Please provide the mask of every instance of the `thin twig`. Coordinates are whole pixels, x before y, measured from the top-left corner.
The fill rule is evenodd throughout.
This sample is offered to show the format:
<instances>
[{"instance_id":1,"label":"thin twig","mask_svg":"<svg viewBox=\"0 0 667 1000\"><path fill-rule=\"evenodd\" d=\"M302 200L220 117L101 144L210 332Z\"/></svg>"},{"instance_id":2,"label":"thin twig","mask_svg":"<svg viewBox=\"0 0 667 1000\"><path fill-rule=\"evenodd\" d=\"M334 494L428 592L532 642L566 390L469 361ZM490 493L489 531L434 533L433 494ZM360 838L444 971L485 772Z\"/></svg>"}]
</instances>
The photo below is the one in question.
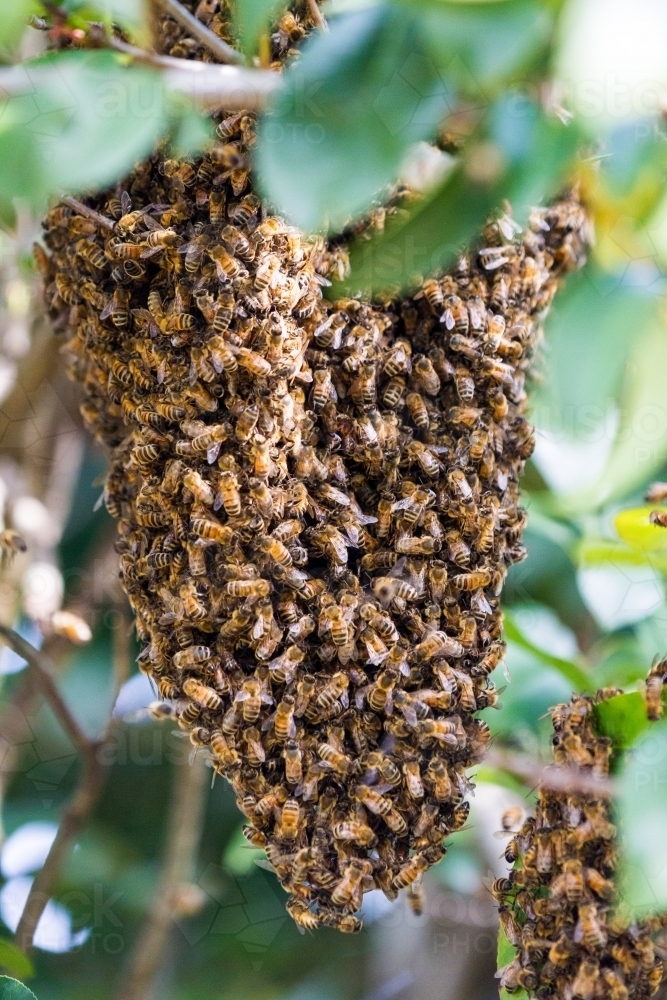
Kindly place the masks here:
<instances>
[{"instance_id":1,"label":"thin twig","mask_svg":"<svg viewBox=\"0 0 667 1000\"><path fill-rule=\"evenodd\" d=\"M87 757L92 755L95 744L91 742L82 730L63 699L53 679L53 665L48 657L36 649L13 630L0 624L0 634L11 648L28 663L40 692L48 703L77 751Z\"/></svg>"},{"instance_id":2,"label":"thin twig","mask_svg":"<svg viewBox=\"0 0 667 1000\"><path fill-rule=\"evenodd\" d=\"M132 954L126 975L116 996L117 1000L145 1000L161 966L169 943L169 934L174 913L175 890L184 883L192 882L195 872L196 857L204 818L208 772L201 758L196 758L191 767L186 759L177 765L174 774L163 866L159 884L149 912Z\"/></svg>"},{"instance_id":3,"label":"thin twig","mask_svg":"<svg viewBox=\"0 0 667 1000\"><path fill-rule=\"evenodd\" d=\"M106 761L103 751L107 742L111 738L116 722L112 718L102 741L91 741L80 728L63 699L53 679L53 667L49 658L35 648L10 628L0 625L0 633L11 648L28 662L30 672L36 687L48 703L75 747L83 757L83 772L78 786L63 815L54 841L43 866L34 879L16 931L16 945L25 952L31 948L36 928L47 904L52 895L63 865L88 816L96 803L101 792Z\"/></svg>"},{"instance_id":4,"label":"thin twig","mask_svg":"<svg viewBox=\"0 0 667 1000\"><path fill-rule=\"evenodd\" d=\"M79 214L86 216L96 222L96 224L109 230L114 231L116 225L114 221L102 215L75 198L70 196L66 196L61 199L63 204L71 208Z\"/></svg>"},{"instance_id":5,"label":"thin twig","mask_svg":"<svg viewBox=\"0 0 667 1000\"><path fill-rule=\"evenodd\" d=\"M52 897L63 866L90 813L98 800L102 789L105 766L100 744L91 744L91 752L85 755L83 771L80 782L61 819L56 836L43 866L34 879L16 931L15 943L23 952L32 949L34 933L48 901Z\"/></svg>"},{"instance_id":6,"label":"thin twig","mask_svg":"<svg viewBox=\"0 0 667 1000\"><path fill-rule=\"evenodd\" d=\"M242 54L216 35L189 11L176 0L154 0L155 3L165 11L222 62L238 65L244 62L244 58Z\"/></svg>"},{"instance_id":7,"label":"thin twig","mask_svg":"<svg viewBox=\"0 0 667 1000\"><path fill-rule=\"evenodd\" d=\"M308 0L308 4L311 16L316 27L320 30L325 32L329 30L326 20L322 14L318 4L317 0Z\"/></svg>"},{"instance_id":8,"label":"thin twig","mask_svg":"<svg viewBox=\"0 0 667 1000\"><path fill-rule=\"evenodd\" d=\"M493 750L488 753L483 762L485 766L507 771L534 786L556 791L577 792L594 796L598 798L607 798L612 796L615 790L615 785L612 779L605 777L596 777L589 771L574 767L549 765L545 767L521 755L500 750Z\"/></svg>"},{"instance_id":9,"label":"thin twig","mask_svg":"<svg viewBox=\"0 0 667 1000\"><path fill-rule=\"evenodd\" d=\"M156 53L138 47L129 43L114 35L109 35L105 41L109 48L129 57L136 62L162 69L169 69L199 72L199 67L211 64L203 64L199 61L182 59Z\"/></svg>"},{"instance_id":10,"label":"thin twig","mask_svg":"<svg viewBox=\"0 0 667 1000\"><path fill-rule=\"evenodd\" d=\"M208 110L253 111L261 109L280 83L281 75L275 71L206 63L154 55L132 46L124 46L122 51L134 59L163 70L163 81L166 88L187 98ZM19 64L15 66L0 68L0 95L9 96L24 93L33 93L38 86L48 86L52 81L56 64L45 65ZM117 39L112 47L121 52Z\"/></svg>"}]
</instances>

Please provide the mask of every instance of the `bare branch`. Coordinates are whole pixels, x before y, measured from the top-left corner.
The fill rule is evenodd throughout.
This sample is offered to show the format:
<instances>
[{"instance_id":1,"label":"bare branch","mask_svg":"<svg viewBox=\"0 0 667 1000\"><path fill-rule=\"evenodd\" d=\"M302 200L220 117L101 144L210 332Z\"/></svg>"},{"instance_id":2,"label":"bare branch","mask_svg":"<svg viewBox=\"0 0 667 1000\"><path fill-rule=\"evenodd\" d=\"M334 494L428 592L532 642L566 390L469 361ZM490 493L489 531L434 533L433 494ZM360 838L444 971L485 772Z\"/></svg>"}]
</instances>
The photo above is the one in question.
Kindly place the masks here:
<instances>
[{"instance_id":1,"label":"bare branch","mask_svg":"<svg viewBox=\"0 0 667 1000\"><path fill-rule=\"evenodd\" d=\"M260 110L279 85L281 76L275 71L206 63L157 55L124 43L117 38L108 41L112 48L144 64L151 65L164 71L163 81L167 88L188 98L195 104L209 110L248 111ZM52 77L53 68L43 65L19 64L15 66L0 68L0 95L8 96L33 92L37 86L48 85Z\"/></svg>"},{"instance_id":2,"label":"bare branch","mask_svg":"<svg viewBox=\"0 0 667 1000\"><path fill-rule=\"evenodd\" d=\"M195 63L202 68L202 72L196 73L182 68L166 71L164 77L167 88L190 98L193 102L210 110L247 111L257 110L263 107L269 97L279 86L281 78L276 71L223 66Z\"/></svg>"},{"instance_id":3,"label":"bare branch","mask_svg":"<svg viewBox=\"0 0 667 1000\"><path fill-rule=\"evenodd\" d=\"M318 29L325 32L329 30L327 23L319 7L317 0L308 0L309 10L314 23Z\"/></svg>"},{"instance_id":4,"label":"bare branch","mask_svg":"<svg viewBox=\"0 0 667 1000\"><path fill-rule=\"evenodd\" d=\"M597 777L590 771L574 767L550 765L545 767L521 755L501 750L492 750L486 756L483 762L485 766L506 771L520 778L533 786L549 789L554 791L577 792L601 798L609 798L614 792L614 781L606 777Z\"/></svg>"},{"instance_id":5,"label":"bare branch","mask_svg":"<svg viewBox=\"0 0 667 1000\"><path fill-rule=\"evenodd\" d=\"M176 0L154 0L154 2L173 18L223 63L240 64L245 61L242 54L216 35L197 18L185 8Z\"/></svg>"},{"instance_id":6,"label":"bare branch","mask_svg":"<svg viewBox=\"0 0 667 1000\"><path fill-rule=\"evenodd\" d=\"M125 977L116 996L116 1000L144 1000L148 995L157 973L163 962L175 907L175 895L179 886L192 881L205 810L208 771L201 758L196 758L191 767L186 759L177 765L174 774L163 867L159 884L144 925L138 939Z\"/></svg>"},{"instance_id":7,"label":"bare branch","mask_svg":"<svg viewBox=\"0 0 667 1000\"><path fill-rule=\"evenodd\" d=\"M87 217L95 221L98 225L111 231L115 231L115 222L112 220L102 215L75 198L70 196L66 196L61 199L63 204L71 208L79 214Z\"/></svg>"},{"instance_id":8,"label":"bare branch","mask_svg":"<svg viewBox=\"0 0 667 1000\"><path fill-rule=\"evenodd\" d=\"M56 836L43 866L34 879L16 931L16 944L23 952L32 949L34 933L46 906L53 893L62 868L89 815L99 798L102 788L105 766L102 762L102 755L98 752L101 746L90 744L94 752L86 754L81 780L60 822Z\"/></svg>"},{"instance_id":9,"label":"bare branch","mask_svg":"<svg viewBox=\"0 0 667 1000\"><path fill-rule=\"evenodd\" d=\"M59 691L53 678L53 666L49 658L35 648L14 631L4 625L0 625L0 635L13 650L27 661L33 674L36 686L50 706L77 751L86 757L90 757L94 750L95 744L89 740L70 711Z\"/></svg>"}]
</instances>

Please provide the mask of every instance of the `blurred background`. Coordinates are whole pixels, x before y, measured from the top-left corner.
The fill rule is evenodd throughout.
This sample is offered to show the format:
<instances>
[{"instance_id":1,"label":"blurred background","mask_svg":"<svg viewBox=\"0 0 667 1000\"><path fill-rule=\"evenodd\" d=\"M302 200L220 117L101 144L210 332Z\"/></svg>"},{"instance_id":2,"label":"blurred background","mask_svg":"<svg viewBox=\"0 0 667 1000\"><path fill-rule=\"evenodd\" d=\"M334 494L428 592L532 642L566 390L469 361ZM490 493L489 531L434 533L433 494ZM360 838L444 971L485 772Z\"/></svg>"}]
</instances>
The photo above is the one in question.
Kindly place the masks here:
<instances>
[{"instance_id":1,"label":"blurred background","mask_svg":"<svg viewBox=\"0 0 667 1000\"><path fill-rule=\"evenodd\" d=\"M470 822L452 841L446 857L427 877L425 914L415 917L402 898L391 904L378 891L366 895L364 931L351 938L326 929L302 936L284 911L285 895L243 836L231 792L190 754L191 744L169 723L157 724L144 711L154 694L136 667L130 613L118 586L113 522L99 501L106 459L83 432L77 389L68 382L44 314L30 247L39 236L39 216L18 201L12 226L0 233L0 524L23 535L28 550L5 559L0 582L0 620L48 651L57 668L65 701L90 738L102 737L112 711L120 722L103 747L107 783L38 926L31 987L41 1000L105 1000L114 996L189 1000L482 1000L496 996L496 915L487 884L505 870L500 815L513 803L529 807L532 789L490 766L478 767ZM648 483L667 476L667 320L664 295L667 272L667 149L662 110L667 13L658 1L578 0L558 7L551 52L555 101L583 115L594 100L603 128L578 166L581 188L595 219L596 241L585 269L570 279L549 316L532 389L531 417L537 428L537 446L524 478L527 560L511 570L504 595L508 646L501 711L485 710L496 750L506 748L545 763L549 760L549 707L578 691L612 685L634 692L655 656L667 653L667 535L649 526L643 496ZM0 850L0 964L21 975L8 944L33 877L45 859L62 813L80 778L81 762L61 726L30 684L23 660L3 646L0 656L0 787L3 840ZM132 993L126 975L158 935L169 941L154 986ZM62 608L75 613L91 627L53 627ZM165 887L165 868L179 873L177 883ZM159 910L169 892L173 919Z\"/></svg>"}]
</instances>

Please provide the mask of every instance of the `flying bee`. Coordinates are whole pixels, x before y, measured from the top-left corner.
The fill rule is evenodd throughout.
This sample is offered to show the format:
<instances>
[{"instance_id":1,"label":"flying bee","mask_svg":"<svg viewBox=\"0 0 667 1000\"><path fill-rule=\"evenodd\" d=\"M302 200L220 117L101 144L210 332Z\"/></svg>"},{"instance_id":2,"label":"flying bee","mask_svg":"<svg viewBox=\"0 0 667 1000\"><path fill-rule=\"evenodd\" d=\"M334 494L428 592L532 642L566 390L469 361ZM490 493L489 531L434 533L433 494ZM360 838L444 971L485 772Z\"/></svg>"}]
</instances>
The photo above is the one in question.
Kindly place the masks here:
<instances>
[{"instance_id":1,"label":"flying bee","mask_svg":"<svg viewBox=\"0 0 667 1000\"><path fill-rule=\"evenodd\" d=\"M25 553L28 547L24 538L16 531L12 529L4 529L0 534L0 549L2 560L5 564L10 564L17 553Z\"/></svg>"}]
</instances>

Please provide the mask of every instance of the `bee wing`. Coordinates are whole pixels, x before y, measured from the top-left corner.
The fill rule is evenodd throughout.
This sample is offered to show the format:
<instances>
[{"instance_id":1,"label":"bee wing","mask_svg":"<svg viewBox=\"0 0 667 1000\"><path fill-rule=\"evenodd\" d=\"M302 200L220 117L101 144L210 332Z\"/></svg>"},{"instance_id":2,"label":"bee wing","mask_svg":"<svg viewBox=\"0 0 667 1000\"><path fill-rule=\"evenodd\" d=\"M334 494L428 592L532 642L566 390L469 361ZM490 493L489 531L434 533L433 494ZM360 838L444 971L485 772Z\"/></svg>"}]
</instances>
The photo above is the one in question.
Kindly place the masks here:
<instances>
[{"instance_id":1,"label":"bee wing","mask_svg":"<svg viewBox=\"0 0 667 1000\"><path fill-rule=\"evenodd\" d=\"M346 710L349 706L349 698L347 690L340 695L339 700Z\"/></svg>"},{"instance_id":2,"label":"bee wing","mask_svg":"<svg viewBox=\"0 0 667 1000\"><path fill-rule=\"evenodd\" d=\"M100 315L100 320L105 320L110 316L113 309L113 299L110 297Z\"/></svg>"},{"instance_id":3,"label":"bee wing","mask_svg":"<svg viewBox=\"0 0 667 1000\"><path fill-rule=\"evenodd\" d=\"M453 330L455 323L453 315L451 309L447 308L440 318L440 322L445 324L446 330Z\"/></svg>"},{"instance_id":4,"label":"bee wing","mask_svg":"<svg viewBox=\"0 0 667 1000\"><path fill-rule=\"evenodd\" d=\"M140 258L145 259L151 258L162 252L166 248L162 246L158 246L149 248L141 253Z\"/></svg>"},{"instance_id":5,"label":"bee wing","mask_svg":"<svg viewBox=\"0 0 667 1000\"><path fill-rule=\"evenodd\" d=\"M385 575L391 578L396 578L401 576L405 567L407 562L407 558L403 555L395 564L395 565L388 570Z\"/></svg>"},{"instance_id":6,"label":"bee wing","mask_svg":"<svg viewBox=\"0 0 667 1000\"><path fill-rule=\"evenodd\" d=\"M207 447L207 461L209 465L214 464L218 457L222 444L222 442L215 442Z\"/></svg>"},{"instance_id":7,"label":"bee wing","mask_svg":"<svg viewBox=\"0 0 667 1000\"><path fill-rule=\"evenodd\" d=\"M372 684L369 684L357 689L355 693L355 704L358 710L362 710L365 697L367 693L373 686Z\"/></svg>"},{"instance_id":8,"label":"bee wing","mask_svg":"<svg viewBox=\"0 0 667 1000\"><path fill-rule=\"evenodd\" d=\"M266 732L273 727L276 716L276 712L273 712L268 718L263 721L261 728L262 732Z\"/></svg>"},{"instance_id":9,"label":"bee wing","mask_svg":"<svg viewBox=\"0 0 667 1000\"><path fill-rule=\"evenodd\" d=\"M275 874L276 870L272 864L268 860L264 858L254 859L254 864L263 869Z\"/></svg>"},{"instance_id":10,"label":"bee wing","mask_svg":"<svg viewBox=\"0 0 667 1000\"><path fill-rule=\"evenodd\" d=\"M293 718L290 721L288 731L288 735L290 739L295 739L297 734L297 729L296 724Z\"/></svg>"},{"instance_id":11,"label":"bee wing","mask_svg":"<svg viewBox=\"0 0 667 1000\"><path fill-rule=\"evenodd\" d=\"M130 213L132 205L131 197L127 191L122 191L120 199L123 216Z\"/></svg>"},{"instance_id":12,"label":"bee wing","mask_svg":"<svg viewBox=\"0 0 667 1000\"><path fill-rule=\"evenodd\" d=\"M161 230L163 227L154 219L148 214L143 215L143 222L147 229L154 231ZM152 206L149 206L145 211L147 213L153 210Z\"/></svg>"}]
</instances>

